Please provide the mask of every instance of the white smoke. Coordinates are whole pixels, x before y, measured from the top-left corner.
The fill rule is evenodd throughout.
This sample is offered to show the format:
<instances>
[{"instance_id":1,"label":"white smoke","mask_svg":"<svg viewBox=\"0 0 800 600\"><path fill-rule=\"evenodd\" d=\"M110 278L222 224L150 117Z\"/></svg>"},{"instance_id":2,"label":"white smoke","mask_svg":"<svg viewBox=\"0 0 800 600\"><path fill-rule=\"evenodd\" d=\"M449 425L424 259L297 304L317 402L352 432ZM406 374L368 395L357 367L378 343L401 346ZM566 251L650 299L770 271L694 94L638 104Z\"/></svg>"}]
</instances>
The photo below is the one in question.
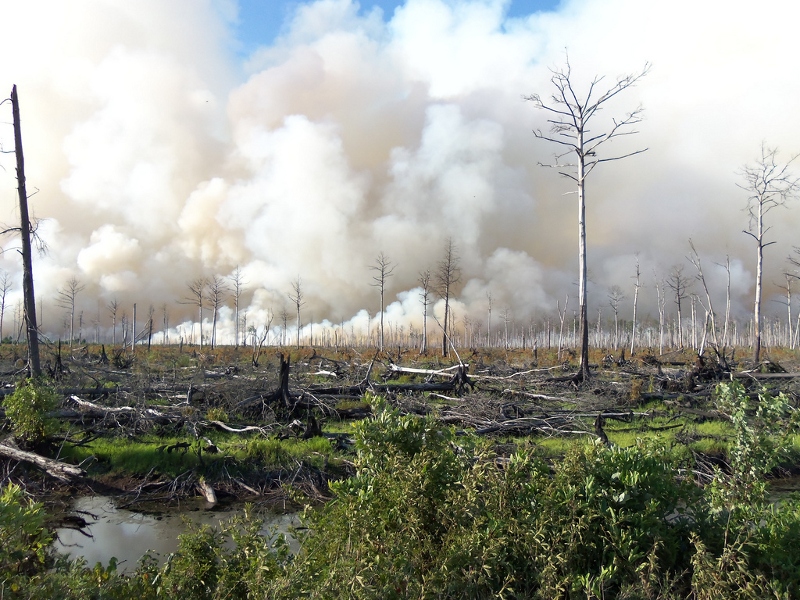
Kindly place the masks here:
<instances>
[{"instance_id":1,"label":"white smoke","mask_svg":"<svg viewBox=\"0 0 800 600\"><path fill-rule=\"evenodd\" d=\"M795 153L798 127L794 106L800 83L793 75L793 27L800 9L786 0L750 9L719 2L652 5L626 0L569 0L552 11L509 20L506 0L407 0L387 22L379 10L362 10L353 0L324 0L298 4L277 40L265 43L243 62L234 56L236 5L228 1L80 0L67 4L53 0L3 3L0 27L0 90L19 84L29 190L39 189L32 203L50 252L36 261L36 283L48 331L61 336L57 291L73 276L86 285L77 302L88 315L115 298L124 307L168 304L173 336L187 335L197 311L184 303L187 281L243 270L242 306L251 325L264 326L269 311L294 313L288 294L299 277L304 294L303 321L328 322L353 331L377 325L379 305L370 267L382 251L397 265L388 283L385 320L394 327L421 328L418 273L437 264L447 238L453 237L463 271L455 305L456 318L484 319L490 292L497 312L507 310L519 324L555 311L557 301L576 294L576 210L570 182L538 164L551 162L555 148L533 137L531 129L548 127L546 114L521 99L524 94L551 94L550 68L563 66L567 47L577 88L584 91L594 75L605 75L600 88L652 61L653 71L599 114L597 128L642 103L647 113L639 134L610 145L614 153L649 147L645 154L600 166L587 183L591 304L607 305L607 287L618 284L626 292L624 314L631 308L635 254L641 262L643 311L655 312L654 279L664 277L674 264L685 264L691 237L701 256L717 310L723 309L727 272L717 265L730 256L734 307L741 315L751 304L754 253L736 169L757 157L761 141ZM772 212L766 294L776 295L799 222L800 205ZM0 216L11 225L16 220L13 154L0 159ZM7 251L0 265L16 277L10 300L16 303L21 286L16 253ZM231 340L234 314L227 308L220 316L218 338ZM10 126L0 131L4 151L14 148ZM100 322L109 327L108 311L101 310Z\"/></svg>"}]
</instances>

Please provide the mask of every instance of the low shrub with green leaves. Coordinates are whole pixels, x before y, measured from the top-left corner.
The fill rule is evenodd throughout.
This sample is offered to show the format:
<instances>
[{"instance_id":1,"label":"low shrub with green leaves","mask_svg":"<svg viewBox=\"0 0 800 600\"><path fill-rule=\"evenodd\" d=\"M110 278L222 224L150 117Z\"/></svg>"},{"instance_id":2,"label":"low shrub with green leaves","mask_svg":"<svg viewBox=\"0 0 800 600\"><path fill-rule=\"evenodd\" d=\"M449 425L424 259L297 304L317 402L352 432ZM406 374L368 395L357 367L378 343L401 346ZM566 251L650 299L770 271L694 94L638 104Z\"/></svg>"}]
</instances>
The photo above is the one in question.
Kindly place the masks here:
<instances>
[{"instance_id":1,"label":"low shrub with green leaves","mask_svg":"<svg viewBox=\"0 0 800 600\"><path fill-rule=\"evenodd\" d=\"M34 446L42 442L57 426L56 421L46 415L58 407L59 399L57 395L50 387L35 379L28 379L19 382L14 393L4 398L3 403L7 417L11 422L15 436L25 444Z\"/></svg>"},{"instance_id":2,"label":"low shrub with green leaves","mask_svg":"<svg viewBox=\"0 0 800 600\"><path fill-rule=\"evenodd\" d=\"M60 559L50 571L15 578L16 597L112 598L442 598L635 599L800 598L800 556L795 549L800 530L800 501L794 498L777 506L767 501L760 478L783 451L782 436L794 427L796 416L784 398L765 395L753 402L734 384L719 387L718 408L729 414L736 435L729 473L717 472L716 482L701 489L694 482L689 469L661 444L640 441L626 448L589 444L569 451L564 459L548 466L527 445L508 459L497 458L484 441L438 426L433 419L401 414L378 399L373 400L374 417L356 425L356 476L330 485L336 497L322 508L305 511L298 555L290 556L284 539L274 544L259 534L260 524L247 516L216 532L207 528L191 529L181 538L179 549L161 566L146 558L133 576L117 575L113 564L92 568ZM271 440L252 448L262 454L275 451ZM227 535L234 545L223 544Z\"/></svg>"}]
</instances>

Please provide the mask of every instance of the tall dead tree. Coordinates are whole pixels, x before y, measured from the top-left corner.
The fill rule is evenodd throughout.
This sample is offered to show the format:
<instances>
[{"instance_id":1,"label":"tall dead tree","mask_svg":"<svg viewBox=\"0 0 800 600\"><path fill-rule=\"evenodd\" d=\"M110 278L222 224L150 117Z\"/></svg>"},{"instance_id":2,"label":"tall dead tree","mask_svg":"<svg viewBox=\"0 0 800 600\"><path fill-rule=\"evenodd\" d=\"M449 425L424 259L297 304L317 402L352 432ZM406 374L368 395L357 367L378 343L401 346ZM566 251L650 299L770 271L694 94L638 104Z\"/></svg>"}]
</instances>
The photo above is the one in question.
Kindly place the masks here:
<instances>
[{"instance_id":1,"label":"tall dead tree","mask_svg":"<svg viewBox=\"0 0 800 600\"><path fill-rule=\"evenodd\" d=\"M563 339L563 334L565 319L567 312L569 301L569 295L567 294L565 298L565 306L563 310L560 307L560 301L557 301L557 308L560 322L559 337L557 357L560 364L562 359Z\"/></svg>"},{"instance_id":2,"label":"tall dead tree","mask_svg":"<svg viewBox=\"0 0 800 600\"><path fill-rule=\"evenodd\" d=\"M147 346L149 352L151 346L154 323L155 308L153 304L150 304L148 308L147 336Z\"/></svg>"},{"instance_id":3,"label":"tall dead tree","mask_svg":"<svg viewBox=\"0 0 800 600\"><path fill-rule=\"evenodd\" d=\"M31 376L36 377L41 374L38 340L38 333L32 265L31 238L32 230L27 201L26 183L21 131L19 102L16 85L12 87L11 98L15 143L16 167L20 213L21 252L23 261L23 278L24 318L27 331L29 368Z\"/></svg>"},{"instance_id":4,"label":"tall dead tree","mask_svg":"<svg viewBox=\"0 0 800 600\"><path fill-rule=\"evenodd\" d=\"M676 265L671 270L668 278L665 284L674 292L674 299L677 309L677 318L678 340L679 346L682 350L684 346L683 339L682 314L682 301L688 297L691 282L683 273L683 265Z\"/></svg>"},{"instance_id":5,"label":"tall dead tree","mask_svg":"<svg viewBox=\"0 0 800 600\"><path fill-rule=\"evenodd\" d=\"M665 310L666 296L663 289L663 280L659 280L654 268L655 286L657 297L657 304L659 315L659 355L663 355L664 340Z\"/></svg>"},{"instance_id":6,"label":"tall dead tree","mask_svg":"<svg viewBox=\"0 0 800 600\"><path fill-rule=\"evenodd\" d=\"M112 345L116 345L116 334L117 316L119 308L118 301L114 297L107 306L112 320Z\"/></svg>"},{"instance_id":7,"label":"tall dead tree","mask_svg":"<svg viewBox=\"0 0 800 600\"><path fill-rule=\"evenodd\" d=\"M633 356L635 352L637 325L637 315L638 293L641 286L640 279L640 268L638 254L636 255L636 264L634 290L633 306L632 325L630 354Z\"/></svg>"},{"instance_id":8,"label":"tall dead tree","mask_svg":"<svg viewBox=\"0 0 800 600\"><path fill-rule=\"evenodd\" d=\"M206 298L206 290L208 283L207 277L200 277L187 284L189 293L188 297L178 303L197 306L200 331L199 345L201 350L203 346L203 313L204 301Z\"/></svg>"},{"instance_id":9,"label":"tall dead tree","mask_svg":"<svg viewBox=\"0 0 800 600\"><path fill-rule=\"evenodd\" d=\"M392 276L395 266L387 256L381 251L376 258L374 264L368 268L376 273L372 278L373 280L372 286L379 288L380 294L380 327L379 350L383 352L384 346L384 322L385 292L386 280Z\"/></svg>"},{"instance_id":10,"label":"tall dead tree","mask_svg":"<svg viewBox=\"0 0 800 600\"><path fill-rule=\"evenodd\" d=\"M3 270L0 275L0 340L4 339L3 331L3 327L5 308L7 294L12 286L10 275L7 271Z\"/></svg>"},{"instance_id":11,"label":"tall dead tree","mask_svg":"<svg viewBox=\"0 0 800 600\"><path fill-rule=\"evenodd\" d=\"M237 266L229 278L233 287L234 306L235 314L235 347L238 348L240 341L240 301L242 289L246 282L239 266Z\"/></svg>"},{"instance_id":12,"label":"tall dead tree","mask_svg":"<svg viewBox=\"0 0 800 600\"><path fill-rule=\"evenodd\" d=\"M208 288L209 296L213 312L212 323L211 348L213 349L216 344L216 328L219 311L224 301L227 289L223 278L215 275L208 281Z\"/></svg>"},{"instance_id":13,"label":"tall dead tree","mask_svg":"<svg viewBox=\"0 0 800 600\"><path fill-rule=\"evenodd\" d=\"M689 243L692 252L688 258L697 271L696 279L701 282L706 298L706 302L704 305L701 299L700 301L703 305L707 315L710 320L712 331L712 335L715 346L719 345L718 340L715 314L711 297L703 272L700 257L691 239L690 238Z\"/></svg>"},{"instance_id":14,"label":"tall dead tree","mask_svg":"<svg viewBox=\"0 0 800 600\"><path fill-rule=\"evenodd\" d=\"M420 354L426 354L428 349L427 328L428 308L431 303L431 273L430 269L427 269L420 273L418 281L422 290L420 294L420 298L423 306L423 317L422 338L420 350Z\"/></svg>"},{"instance_id":15,"label":"tall dead tree","mask_svg":"<svg viewBox=\"0 0 800 600\"><path fill-rule=\"evenodd\" d=\"M714 263L718 266L726 269L727 276L726 293L726 308L725 319L723 327L722 348L727 347L729 336L729 332L731 309L731 272L730 259L729 255L726 255L726 262L724 265L720 263Z\"/></svg>"},{"instance_id":16,"label":"tall dead tree","mask_svg":"<svg viewBox=\"0 0 800 600\"><path fill-rule=\"evenodd\" d=\"M487 328L487 347L491 347L491 319L493 304L493 300L492 296L491 291L487 291L486 295L488 302Z\"/></svg>"},{"instance_id":17,"label":"tall dead tree","mask_svg":"<svg viewBox=\"0 0 800 600\"><path fill-rule=\"evenodd\" d=\"M163 334L163 344L168 346L169 342L169 310L166 302L161 305L162 320Z\"/></svg>"},{"instance_id":18,"label":"tall dead tree","mask_svg":"<svg viewBox=\"0 0 800 600\"><path fill-rule=\"evenodd\" d=\"M790 280L795 279L800 279L800 275L797 270L785 273L787 284L786 288L788 297L787 302L789 314L790 349L794 349L798 342L798 336L800 333L800 314L798 317L797 331L793 331L793 327L791 313L791 285ZM800 267L800 259L790 255L787 259L793 266ZM800 256L800 248L794 246L793 250L796 255Z\"/></svg>"},{"instance_id":19,"label":"tall dead tree","mask_svg":"<svg viewBox=\"0 0 800 600\"><path fill-rule=\"evenodd\" d=\"M580 99L573 84L571 69L568 58L564 67L552 69L551 82L556 89L548 102L544 101L539 94L533 94L524 98L533 102L536 107L547 111L551 135L546 135L540 130L534 130L535 137L560 145L565 150L556 154L554 164L539 165L558 169L560 174L576 183L578 199L579 287L580 329L580 378L586 380L589 376L586 241L585 212L586 199L585 190L586 177L601 163L619 160L644 152L647 148L614 156L600 158L598 153L602 145L616 138L637 133L633 127L641 121L643 109L639 107L618 120L613 118L604 133L592 133L589 129L589 124L606 103L623 91L633 86L650 71L650 64L646 64L640 72L620 77L615 84L597 95L596 88L603 78L595 77L591 82L584 98ZM574 162L561 163L560 159L574 154Z\"/></svg>"},{"instance_id":20,"label":"tall dead tree","mask_svg":"<svg viewBox=\"0 0 800 600\"><path fill-rule=\"evenodd\" d=\"M85 288L85 285L81 284L73 275L66 283L63 288L58 290L57 304L62 308L68 311L69 317L69 343L71 349L73 347L74 337L75 304L77 294Z\"/></svg>"},{"instance_id":21,"label":"tall dead tree","mask_svg":"<svg viewBox=\"0 0 800 600\"><path fill-rule=\"evenodd\" d=\"M445 251L442 259L438 264L435 276L436 293L445 301L443 328L442 355L446 358L449 354L448 335L447 335L450 312L450 301L453 286L460 281L461 272L459 265L459 259L453 239L450 236L445 243Z\"/></svg>"},{"instance_id":22,"label":"tall dead tree","mask_svg":"<svg viewBox=\"0 0 800 600\"><path fill-rule=\"evenodd\" d=\"M626 297L619 285L614 285L609 288L608 298L609 300L609 306L611 307L614 314L614 345L613 343L614 350L617 350L619 345L619 318L618 320L619 304Z\"/></svg>"},{"instance_id":23,"label":"tall dead tree","mask_svg":"<svg viewBox=\"0 0 800 600\"><path fill-rule=\"evenodd\" d=\"M300 344L301 316L301 307L306 304L303 300L303 294L301 286L301 278L298 276L297 280L291 283L292 287L292 291L289 295L290 300L294 303L296 308L297 328L297 347L299 350Z\"/></svg>"},{"instance_id":24,"label":"tall dead tree","mask_svg":"<svg viewBox=\"0 0 800 600\"><path fill-rule=\"evenodd\" d=\"M776 162L778 149L768 147L762 142L761 156L752 163L745 166L738 172L744 182L737 185L749 194L746 207L750 218L749 229L742 231L756 241L757 257L754 310L753 345L753 359L755 364L760 363L761 339L761 312L763 265L763 252L764 248L777 242L772 241L766 242L764 237L771 227L765 227L764 220L766 214L775 207L784 206L787 201L797 196L800 189L800 177L795 176L790 170L790 165L799 155L794 155L785 163Z\"/></svg>"}]
</instances>

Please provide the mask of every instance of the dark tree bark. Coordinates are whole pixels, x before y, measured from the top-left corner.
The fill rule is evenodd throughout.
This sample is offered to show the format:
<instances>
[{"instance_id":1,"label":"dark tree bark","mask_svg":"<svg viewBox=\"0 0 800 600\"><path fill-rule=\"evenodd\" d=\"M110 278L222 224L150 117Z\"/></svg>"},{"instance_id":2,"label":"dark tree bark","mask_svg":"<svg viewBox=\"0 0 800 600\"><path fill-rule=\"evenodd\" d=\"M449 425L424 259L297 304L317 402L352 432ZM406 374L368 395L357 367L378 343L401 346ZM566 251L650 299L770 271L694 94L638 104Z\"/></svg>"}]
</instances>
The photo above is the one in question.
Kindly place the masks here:
<instances>
[{"instance_id":1,"label":"dark tree bark","mask_svg":"<svg viewBox=\"0 0 800 600\"><path fill-rule=\"evenodd\" d=\"M29 368L32 376L37 378L41 373L38 342L38 332L36 316L34 286L32 270L32 259L30 235L31 227L28 210L23 152L21 135L19 103L16 85L13 85L11 96L14 127L19 201L21 222L20 229L22 248L23 274L24 314L27 329Z\"/></svg>"}]
</instances>

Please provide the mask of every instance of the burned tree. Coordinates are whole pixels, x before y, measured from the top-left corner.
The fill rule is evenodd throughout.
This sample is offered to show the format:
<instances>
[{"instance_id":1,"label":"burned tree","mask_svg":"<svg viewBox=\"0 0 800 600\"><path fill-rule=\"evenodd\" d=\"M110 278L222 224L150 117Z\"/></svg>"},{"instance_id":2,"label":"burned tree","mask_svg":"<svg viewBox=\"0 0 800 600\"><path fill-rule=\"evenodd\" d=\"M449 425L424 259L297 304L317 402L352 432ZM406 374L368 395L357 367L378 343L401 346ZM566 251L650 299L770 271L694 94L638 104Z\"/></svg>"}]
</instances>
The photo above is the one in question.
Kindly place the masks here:
<instances>
[{"instance_id":1,"label":"burned tree","mask_svg":"<svg viewBox=\"0 0 800 600\"><path fill-rule=\"evenodd\" d=\"M739 172L744 182L737 185L749 194L746 207L750 218L749 229L742 231L755 240L757 253L754 310L754 328L753 359L755 364L760 363L761 337L761 309L763 266L763 249L775 241L765 242L764 237L770 228L765 226L764 221L765 215L775 207L784 206L787 201L797 196L800 189L800 177L794 176L790 170L790 165L799 155L794 155L785 163L776 162L777 149L768 147L762 143L760 157L753 163L744 166Z\"/></svg>"},{"instance_id":2,"label":"burned tree","mask_svg":"<svg viewBox=\"0 0 800 600\"><path fill-rule=\"evenodd\" d=\"M9 273L4 269L0 275L0 340L3 340L3 325L7 294L12 286Z\"/></svg>"},{"instance_id":3,"label":"burned tree","mask_svg":"<svg viewBox=\"0 0 800 600\"><path fill-rule=\"evenodd\" d=\"M589 377L588 349L588 323L585 208L586 201L585 188L586 177L601 163L623 159L645 151L644 149L604 158L598 157L598 152L603 144L619 137L636 133L634 126L641 122L643 109L640 107L628 113L621 119L613 119L605 133L593 133L588 129L589 124L606 103L623 91L633 86L649 72L650 65L646 64L640 72L620 77L614 85L596 96L595 88L604 78L596 76L590 84L585 98L581 99L575 89L570 65L567 57L566 66L552 70L551 82L556 89L549 102L545 102L538 93L524 98L548 113L551 135L546 135L540 130L534 130L535 137L560 145L565 151L556 154L554 164L540 165L558 169L561 175L575 182L577 186L578 204L579 278L580 334L580 376L583 380ZM574 162L561 163L560 159L574 154Z\"/></svg>"},{"instance_id":4,"label":"burned tree","mask_svg":"<svg viewBox=\"0 0 800 600\"><path fill-rule=\"evenodd\" d=\"M449 354L448 337L447 333L450 313L450 300L453 286L460 281L460 277L461 273L459 265L459 258L457 254L455 245L452 238L447 238L445 245L445 251L443 259L439 262L435 276L435 290L439 297L445 301L443 327L442 355L446 358Z\"/></svg>"},{"instance_id":5,"label":"burned tree","mask_svg":"<svg viewBox=\"0 0 800 600\"><path fill-rule=\"evenodd\" d=\"M240 301L242 289L246 282L239 266L237 266L229 278L233 286L234 307L235 313L235 340L234 345L238 348L240 341Z\"/></svg>"},{"instance_id":6,"label":"burned tree","mask_svg":"<svg viewBox=\"0 0 800 600\"><path fill-rule=\"evenodd\" d=\"M162 317L163 337L163 344L168 346L169 342L169 311L168 307L166 303L162 303L161 308Z\"/></svg>"},{"instance_id":7,"label":"burned tree","mask_svg":"<svg viewBox=\"0 0 800 600\"><path fill-rule=\"evenodd\" d=\"M420 296L423 307L423 317L422 338L420 351L421 355L427 353L427 326L428 308L431 303L430 290L431 292L431 273L430 269L427 269L420 273L418 281L422 289Z\"/></svg>"},{"instance_id":8,"label":"burned tree","mask_svg":"<svg viewBox=\"0 0 800 600\"><path fill-rule=\"evenodd\" d=\"M614 350L617 350L619 345L619 320L618 315L620 302L625 299L625 295L622 290L618 285L614 285L609 288L608 298L610 306L614 315Z\"/></svg>"},{"instance_id":9,"label":"burned tree","mask_svg":"<svg viewBox=\"0 0 800 600\"><path fill-rule=\"evenodd\" d=\"M679 348L684 349L682 330L682 301L688 297L691 282L683 273L683 266L677 265L671 269L666 285L674 292L674 299L677 309L677 323Z\"/></svg>"},{"instance_id":10,"label":"burned tree","mask_svg":"<svg viewBox=\"0 0 800 600\"><path fill-rule=\"evenodd\" d=\"M38 340L38 335L32 265L31 237L33 230L29 216L21 132L19 102L16 85L13 85L11 94L11 98L15 144L16 167L20 213L20 220L21 252L23 263L23 284L24 318L27 333L28 345L28 356L29 368L31 376L36 377L41 374Z\"/></svg>"},{"instance_id":11,"label":"burned tree","mask_svg":"<svg viewBox=\"0 0 800 600\"><path fill-rule=\"evenodd\" d=\"M635 351L637 324L638 293L641 286L640 279L640 268L638 254L636 255L636 265L634 289L632 322L631 335L631 345L630 353L632 357Z\"/></svg>"},{"instance_id":12,"label":"burned tree","mask_svg":"<svg viewBox=\"0 0 800 600\"><path fill-rule=\"evenodd\" d=\"M69 321L69 342L70 348L73 346L74 338L75 305L77 294L86 287L82 284L73 276L67 282L64 287L58 290L57 304L62 308L68 311Z\"/></svg>"},{"instance_id":13,"label":"burned tree","mask_svg":"<svg viewBox=\"0 0 800 600\"><path fill-rule=\"evenodd\" d=\"M112 345L116 345L116 333L117 317L119 306L115 297L107 306L112 320Z\"/></svg>"},{"instance_id":14,"label":"burned tree","mask_svg":"<svg viewBox=\"0 0 800 600\"><path fill-rule=\"evenodd\" d=\"M384 304L386 280L392 276L395 266L387 256L381 251L376 258L374 264L368 268L376 273L372 278L373 280L372 286L380 289L380 327L379 348L382 352L384 348Z\"/></svg>"},{"instance_id":15,"label":"burned tree","mask_svg":"<svg viewBox=\"0 0 800 600\"><path fill-rule=\"evenodd\" d=\"M207 277L200 277L187 284L189 293L188 297L178 303L197 306L198 310L198 314L200 331L200 336L199 345L202 350L203 344L203 307L206 296L206 290L208 283Z\"/></svg>"},{"instance_id":16,"label":"burned tree","mask_svg":"<svg viewBox=\"0 0 800 600\"><path fill-rule=\"evenodd\" d=\"M214 274L208 284L208 290L213 312L212 321L211 348L213 349L216 344L216 328L219 310L223 303L227 289L225 285L224 279Z\"/></svg>"},{"instance_id":17,"label":"burned tree","mask_svg":"<svg viewBox=\"0 0 800 600\"><path fill-rule=\"evenodd\" d=\"M688 258L697 271L696 279L701 283L706 297L706 302L703 306L706 312L706 318L710 320L715 347L718 346L717 328L715 314L711 297L703 272L700 257L691 239L690 238L689 243L692 252Z\"/></svg>"},{"instance_id":18,"label":"burned tree","mask_svg":"<svg viewBox=\"0 0 800 600\"><path fill-rule=\"evenodd\" d=\"M290 300L294 303L296 308L297 330L297 347L299 350L300 344L301 316L301 307L306 304L303 300L303 294L301 286L301 278L298 276L297 280L292 282L292 291L289 295ZM286 322L284 318L284 329L286 326Z\"/></svg>"}]
</instances>

